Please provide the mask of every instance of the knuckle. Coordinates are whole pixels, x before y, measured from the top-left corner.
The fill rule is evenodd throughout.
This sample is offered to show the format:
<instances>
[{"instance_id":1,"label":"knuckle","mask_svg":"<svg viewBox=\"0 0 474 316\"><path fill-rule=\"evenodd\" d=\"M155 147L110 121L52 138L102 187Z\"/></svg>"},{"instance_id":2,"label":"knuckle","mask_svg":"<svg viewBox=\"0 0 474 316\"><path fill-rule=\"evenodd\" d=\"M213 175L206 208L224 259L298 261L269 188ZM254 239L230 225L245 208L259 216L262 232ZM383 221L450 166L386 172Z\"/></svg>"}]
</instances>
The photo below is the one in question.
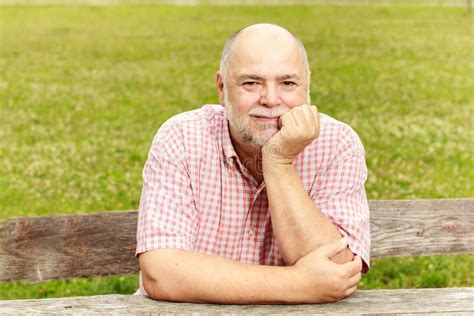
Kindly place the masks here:
<instances>
[{"instance_id":1,"label":"knuckle","mask_svg":"<svg viewBox=\"0 0 474 316\"><path fill-rule=\"evenodd\" d=\"M344 280L348 278L348 272L345 270L341 271L340 271L338 275L339 280Z\"/></svg>"},{"instance_id":2,"label":"knuckle","mask_svg":"<svg viewBox=\"0 0 474 316\"><path fill-rule=\"evenodd\" d=\"M305 128L302 132L302 135L304 139L308 140L312 140L314 138L315 134L315 128L313 127L307 127L309 128Z\"/></svg>"},{"instance_id":3,"label":"knuckle","mask_svg":"<svg viewBox=\"0 0 474 316\"><path fill-rule=\"evenodd\" d=\"M311 131L309 131L305 133L304 138L307 140L312 140L314 136L313 132L312 134Z\"/></svg>"}]
</instances>

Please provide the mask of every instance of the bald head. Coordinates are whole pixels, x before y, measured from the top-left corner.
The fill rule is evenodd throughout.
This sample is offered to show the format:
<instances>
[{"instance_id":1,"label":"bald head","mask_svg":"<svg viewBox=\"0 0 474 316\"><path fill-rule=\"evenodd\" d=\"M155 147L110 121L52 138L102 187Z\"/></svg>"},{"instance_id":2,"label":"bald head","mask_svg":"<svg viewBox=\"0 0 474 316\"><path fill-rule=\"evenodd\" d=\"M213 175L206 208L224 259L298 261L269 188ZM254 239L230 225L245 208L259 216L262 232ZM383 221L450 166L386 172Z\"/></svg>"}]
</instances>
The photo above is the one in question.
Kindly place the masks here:
<instances>
[{"instance_id":1,"label":"bald head","mask_svg":"<svg viewBox=\"0 0 474 316\"><path fill-rule=\"evenodd\" d=\"M232 59L237 55L241 57L241 55L245 55L246 51L262 50L262 55L270 56L279 52L283 49L297 51L306 70L309 84L309 74L310 74L307 56L304 46L297 36L292 33L288 30L280 26L273 24L254 24L237 31L228 39L224 47L221 59L220 68L221 75L226 78L229 68L232 63Z\"/></svg>"}]
</instances>

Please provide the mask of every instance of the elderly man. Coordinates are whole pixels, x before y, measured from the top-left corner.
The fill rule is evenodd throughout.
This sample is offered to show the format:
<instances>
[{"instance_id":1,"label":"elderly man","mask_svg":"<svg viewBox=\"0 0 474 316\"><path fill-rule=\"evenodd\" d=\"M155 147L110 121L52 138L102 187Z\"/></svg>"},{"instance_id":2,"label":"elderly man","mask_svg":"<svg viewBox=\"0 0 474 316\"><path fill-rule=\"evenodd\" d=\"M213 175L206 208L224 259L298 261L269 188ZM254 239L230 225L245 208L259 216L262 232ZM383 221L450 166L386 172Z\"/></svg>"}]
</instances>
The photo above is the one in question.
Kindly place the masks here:
<instances>
[{"instance_id":1,"label":"elderly man","mask_svg":"<svg viewBox=\"0 0 474 316\"><path fill-rule=\"evenodd\" d=\"M165 122L154 139L143 174L144 180L139 212L136 254L139 258L141 273L139 293L161 300L242 304L261 303L316 303L336 301L354 293L362 273L367 271L369 263L369 214L364 185L367 177L364 148L356 133L347 125L321 113L310 102L309 91L310 73L305 49L297 37L282 27L269 24L256 24L236 32L226 43L216 81L221 105L206 105L200 109L180 114Z\"/></svg>"}]
</instances>

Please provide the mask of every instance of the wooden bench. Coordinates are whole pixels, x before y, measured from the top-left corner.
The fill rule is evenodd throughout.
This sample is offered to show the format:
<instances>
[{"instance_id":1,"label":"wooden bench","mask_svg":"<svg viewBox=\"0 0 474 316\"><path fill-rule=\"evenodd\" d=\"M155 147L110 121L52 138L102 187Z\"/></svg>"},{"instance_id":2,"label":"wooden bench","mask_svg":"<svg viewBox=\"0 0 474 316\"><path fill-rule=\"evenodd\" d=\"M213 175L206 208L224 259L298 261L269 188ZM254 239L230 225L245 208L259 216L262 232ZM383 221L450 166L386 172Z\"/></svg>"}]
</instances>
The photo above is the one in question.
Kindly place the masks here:
<instances>
[{"instance_id":1,"label":"wooden bench","mask_svg":"<svg viewBox=\"0 0 474 316\"><path fill-rule=\"evenodd\" d=\"M18 218L0 222L0 281L42 281L54 279L106 275L133 274L138 272L138 261L134 258L137 211L122 211L83 215ZM284 305L225 305L176 303L155 301L145 297L126 295L106 295L83 297L0 301L0 314L35 313L90 313L113 314L148 313L279 313L335 313L366 314L389 313L393 314L416 313L474 314L474 288L440 288L436 289L360 290L350 297L332 304ZM372 258L464 253L474 253L474 198L462 199L384 201L370 201L372 241Z\"/></svg>"}]
</instances>

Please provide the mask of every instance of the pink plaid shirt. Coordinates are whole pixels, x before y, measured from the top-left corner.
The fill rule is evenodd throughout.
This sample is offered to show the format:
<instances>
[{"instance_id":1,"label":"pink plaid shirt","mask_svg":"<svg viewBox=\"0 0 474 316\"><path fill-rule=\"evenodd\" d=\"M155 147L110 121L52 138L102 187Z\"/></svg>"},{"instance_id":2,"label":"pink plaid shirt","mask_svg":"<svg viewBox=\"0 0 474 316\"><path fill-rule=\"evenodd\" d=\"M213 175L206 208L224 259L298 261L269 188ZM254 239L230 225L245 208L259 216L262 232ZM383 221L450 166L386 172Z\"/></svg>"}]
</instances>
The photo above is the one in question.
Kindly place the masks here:
<instances>
[{"instance_id":1,"label":"pink plaid shirt","mask_svg":"<svg viewBox=\"0 0 474 316\"><path fill-rule=\"evenodd\" d=\"M265 265L284 265L272 227L268 199L264 181L259 185L240 161L231 143L227 118L221 105L206 105L200 109L178 114L164 123L154 138L143 173L143 188L139 208L136 255L151 250L163 248L176 248L224 257L242 262ZM295 158L294 164L308 194L317 206L348 240L348 244L352 252L360 255L368 268L370 247L369 210L364 186L367 176L364 148L358 136L351 127L320 112L320 135ZM140 289L137 294L146 294L140 281Z\"/></svg>"}]
</instances>

